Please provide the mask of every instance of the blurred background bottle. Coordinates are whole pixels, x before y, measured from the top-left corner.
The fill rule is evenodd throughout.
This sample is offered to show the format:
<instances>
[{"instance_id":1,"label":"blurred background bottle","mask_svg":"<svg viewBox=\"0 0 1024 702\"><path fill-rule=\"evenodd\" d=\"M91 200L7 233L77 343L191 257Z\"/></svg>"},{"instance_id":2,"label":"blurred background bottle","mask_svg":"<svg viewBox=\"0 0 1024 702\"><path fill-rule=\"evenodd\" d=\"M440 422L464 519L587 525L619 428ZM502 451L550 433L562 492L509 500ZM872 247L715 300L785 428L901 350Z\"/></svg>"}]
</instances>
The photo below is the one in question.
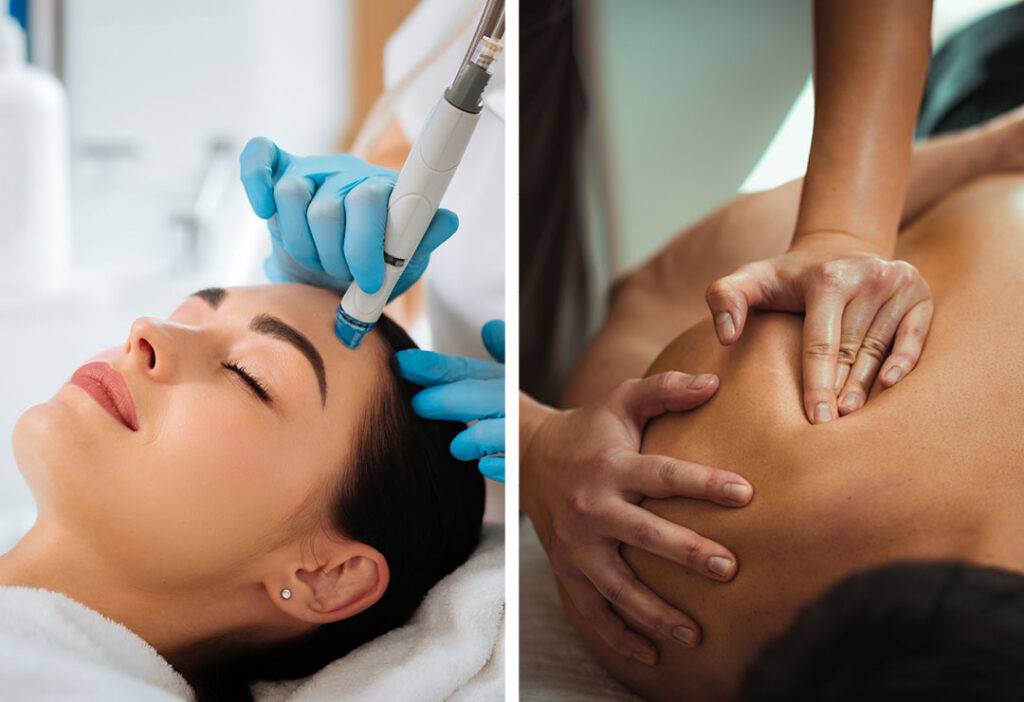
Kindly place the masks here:
<instances>
[{"instance_id":1,"label":"blurred background bottle","mask_svg":"<svg viewBox=\"0 0 1024 702\"><path fill-rule=\"evenodd\" d=\"M63 86L52 74L27 63L25 31L5 8L0 23L0 291L28 291L58 287L66 274L70 257L70 199L68 102Z\"/></svg>"}]
</instances>

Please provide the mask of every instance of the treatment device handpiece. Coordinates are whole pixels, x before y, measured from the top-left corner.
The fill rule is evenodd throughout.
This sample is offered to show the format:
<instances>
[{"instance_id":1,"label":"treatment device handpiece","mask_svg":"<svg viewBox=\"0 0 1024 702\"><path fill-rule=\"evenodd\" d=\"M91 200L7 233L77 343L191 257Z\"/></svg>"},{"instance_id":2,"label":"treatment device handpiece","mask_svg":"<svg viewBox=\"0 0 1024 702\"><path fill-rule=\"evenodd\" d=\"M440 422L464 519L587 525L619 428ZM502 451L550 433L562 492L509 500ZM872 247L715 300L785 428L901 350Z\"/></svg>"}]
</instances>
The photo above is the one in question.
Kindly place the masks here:
<instances>
[{"instance_id":1,"label":"treatment device handpiece","mask_svg":"<svg viewBox=\"0 0 1024 702\"><path fill-rule=\"evenodd\" d=\"M383 247L386 266L383 286L373 294L365 293L354 281L344 295L338 309L335 330L337 336L347 347L356 348L365 334L372 330L413 253L419 245L460 162L478 120L482 106L481 96L490 76L489 67L502 48L501 33L498 37L484 36L479 38L476 48L467 57L454 81L429 115L405 162L389 199ZM503 29L503 15L498 30Z\"/></svg>"}]
</instances>

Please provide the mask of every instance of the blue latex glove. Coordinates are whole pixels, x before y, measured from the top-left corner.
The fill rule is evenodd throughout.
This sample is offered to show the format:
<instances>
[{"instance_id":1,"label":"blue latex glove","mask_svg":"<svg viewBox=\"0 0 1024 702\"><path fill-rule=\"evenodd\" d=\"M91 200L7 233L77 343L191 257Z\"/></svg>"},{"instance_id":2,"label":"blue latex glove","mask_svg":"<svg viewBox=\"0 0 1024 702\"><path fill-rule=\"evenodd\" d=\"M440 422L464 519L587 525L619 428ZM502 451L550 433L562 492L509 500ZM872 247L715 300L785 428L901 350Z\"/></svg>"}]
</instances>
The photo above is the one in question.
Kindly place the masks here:
<instances>
[{"instance_id":1,"label":"blue latex glove","mask_svg":"<svg viewBox=\"0 0 1024 702\"><path fill-rule=\"evenodd\" d=\"M503 321L493 320L483 326L482 336L485 347L496 362L443 354L417 349L398 351L396 357L402 376L409 381L427 387L414 396L412 403L415 412L421 417L474 423L455 437L450 446L451 453L458 460L469 461L479 459L479 469L483 475L493 480L504 482L505 460L503 454L505 447L504 362L504 346L505 326Z\"/></svg>"},{"instance_id":2,"label":"blue latex glove","mask_svg":"<svg viewBox=\"0 0 1024 702\"><path fill-rule=\"evenodd\" d=\"M280 149L269 139L259 137L249 140L240 157L242 182L251 206L258 216L268 220L273 252L264 265L268 278L275 282L300 282L345 291L354 279L363 291L372 294L383 285L385 270L383 247L388 199L397 179L396 171L375 166L351 155L295 157ZM407 290L425 270L431 252L454 233L458 225L458 217L449 210L439 209L393 291L392 299Z\"/></svg>"}]
</instances>

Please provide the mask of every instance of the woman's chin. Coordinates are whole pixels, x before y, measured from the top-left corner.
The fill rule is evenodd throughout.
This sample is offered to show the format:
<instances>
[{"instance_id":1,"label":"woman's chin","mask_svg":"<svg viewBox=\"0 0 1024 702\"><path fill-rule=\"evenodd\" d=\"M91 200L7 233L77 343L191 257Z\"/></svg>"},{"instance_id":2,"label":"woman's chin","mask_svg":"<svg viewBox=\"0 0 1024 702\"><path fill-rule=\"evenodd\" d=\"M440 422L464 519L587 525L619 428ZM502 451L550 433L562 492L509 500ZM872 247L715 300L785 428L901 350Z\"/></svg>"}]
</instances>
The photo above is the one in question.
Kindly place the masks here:
<instances>
[{"instance_id":1,"label":"woman's chin","mask_svg":"<svg viewBox=\"0 0 1024 702\"><path fill-rule=\"evenodd\" d=\"M71 409L55 399L48 402L31 407L20 416L14 426L12 437L13 454L19 470L38 502L42 494L48 491L56 467L80 463L84 457L74 450L74 437L78 434Z\"/></svg>"}]
</instances>

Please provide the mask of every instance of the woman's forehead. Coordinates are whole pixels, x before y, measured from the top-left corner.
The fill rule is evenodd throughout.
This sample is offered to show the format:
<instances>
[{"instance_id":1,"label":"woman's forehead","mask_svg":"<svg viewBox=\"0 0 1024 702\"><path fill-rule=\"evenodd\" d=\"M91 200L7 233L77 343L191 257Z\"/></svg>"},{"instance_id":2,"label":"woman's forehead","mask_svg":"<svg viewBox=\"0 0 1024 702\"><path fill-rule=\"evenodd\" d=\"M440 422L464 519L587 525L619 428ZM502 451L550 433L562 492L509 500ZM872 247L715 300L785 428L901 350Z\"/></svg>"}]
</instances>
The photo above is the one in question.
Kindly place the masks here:
<instances>
[{"instance_id":1,"label":"woman's forehead","mask_svg":"<svg viewBox=\"0 0 1024 702\"><path fill-rule=\"evenodd\" d=\"M322 356L330 387L332 379L337 378L350 387L360 377L369 382L369 386L376 386L383 370L382 365L388 362L383 342L377 334L368 334L357 349L351 349L338 340L334 332L336 311L341 298L337 292L300 284L272 284L227 289L222 305L232 301L232 308L246 314L273 314L306 337Z\"/></svg>"}]
</instances>

